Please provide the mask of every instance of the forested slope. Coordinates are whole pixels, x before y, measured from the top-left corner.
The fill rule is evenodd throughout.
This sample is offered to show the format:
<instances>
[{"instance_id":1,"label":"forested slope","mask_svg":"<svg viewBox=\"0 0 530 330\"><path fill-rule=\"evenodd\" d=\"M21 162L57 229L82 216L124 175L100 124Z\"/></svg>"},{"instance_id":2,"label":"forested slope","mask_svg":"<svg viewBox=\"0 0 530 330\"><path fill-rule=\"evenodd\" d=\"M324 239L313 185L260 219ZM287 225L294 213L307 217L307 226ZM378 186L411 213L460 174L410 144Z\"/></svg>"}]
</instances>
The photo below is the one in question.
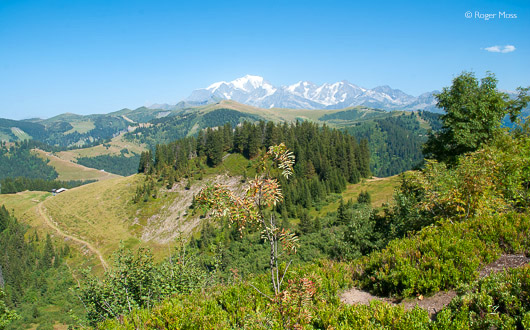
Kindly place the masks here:
<instances>
[{"instance_id":1,"label":"forested slope","mask_svg":"<svg viewBox=\"0 0 530 330\"><path fill-rule=\"evenodd\" d=\"M58 177L58 173L42 159L31 152L31 145L26 141L9 147L5 144L0 145L0 179L20 177L35 178L50 180L56 179Z\"/></svg>"},{"instance_id":2,"label":"forested slope","mask_svg":"<svg viewBox=\"0 0 530 330\"><path fill-rule=\"evenodd\" d=\"M63 260L71 255L68 245L60 245L54 244L50 236L41 237L33 230L20 222L1 205L0 210L0 244L2 248L0 252L0 281L2 285L0 292L5 291L5 297L0 296L0 306L4 300L8 308L14 310L17 314L16 319L8 325L5 329L20 329L32 323L39 324L43 329L52 327L57 322L64 324L74 324L75 315L82 316L82 311L77 299L68 289L74 285L74 280ZM0 321L2 321L2 316L0 311Z\"/></svg>"},{"instance_id":3,"label":"forested slope","mask_svg":"<svg viewBox=\"0 0 530 330\"><path fill-rule=\"evenodd\" d=\"M431 129L437 132L441 127L440 115L427 112L411 112L365 122L344 128L349 133L355 136L359 139L367 139L371 153L371 160L370 167L374 175L381 177L394 175L414 168L420 166L423 159L422 146L427 140L428 133ZM426 124L423 127L421 121Z\"/></svg>"}]
</instances>

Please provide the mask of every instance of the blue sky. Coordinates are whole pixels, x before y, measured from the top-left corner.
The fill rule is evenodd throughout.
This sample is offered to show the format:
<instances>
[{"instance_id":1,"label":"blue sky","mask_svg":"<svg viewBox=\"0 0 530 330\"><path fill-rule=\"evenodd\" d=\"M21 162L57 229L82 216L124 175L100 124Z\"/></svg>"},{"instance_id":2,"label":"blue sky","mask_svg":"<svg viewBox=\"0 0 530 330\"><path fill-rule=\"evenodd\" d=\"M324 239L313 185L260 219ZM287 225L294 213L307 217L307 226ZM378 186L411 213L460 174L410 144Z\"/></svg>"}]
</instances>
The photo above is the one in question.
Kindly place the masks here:
<instances>
[{"instance_id":1,"label":"blue sky","mask_svg":"<svg viewBox=\"0 0 530 330\"><path fill-rule=\"evenodd\" d=\"M18 119L34 117L44 118L66 112L82 114L103 113L155 103L176 103L189 95L191 91L221 80L232 80L246 74L261 75L274 85L285 85L304 80L320 83L344 80L369 88L385 84L414 95L448 86L455 75L465 70L475 71L480 78L489 70L498 76L500 88L511 90L530 83L530 1L320 1L274 0L252 1L97 1L22 1L0 0L0 117ZM517 18L499 18L498 12L514 14ZM481 14L497 14L491 20L482 19ZM468 10L472 18L465 17Z\"/></svg>"}]
</instances>

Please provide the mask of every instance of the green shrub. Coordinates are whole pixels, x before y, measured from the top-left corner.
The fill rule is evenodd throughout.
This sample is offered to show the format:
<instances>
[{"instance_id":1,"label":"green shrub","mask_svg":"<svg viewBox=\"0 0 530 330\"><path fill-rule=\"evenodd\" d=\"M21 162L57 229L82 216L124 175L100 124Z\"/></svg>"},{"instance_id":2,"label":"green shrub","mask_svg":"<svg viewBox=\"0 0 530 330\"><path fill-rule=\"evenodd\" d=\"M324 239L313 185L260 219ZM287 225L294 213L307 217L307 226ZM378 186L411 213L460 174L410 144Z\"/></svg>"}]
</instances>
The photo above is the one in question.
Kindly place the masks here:
<instances>
[{"instance_id":1,"label":"green shrub","mask_svg":"<svg viewBox=\"0 0 530 330\"><path fill-rule=\"evenodd\" d=\"M355 264L354 277L362 287L369 290L378 295L392 295L404 297L409 297L419 294L430 294L456 287L460 282L469 283L477 278L479 268L497 258L503 251L509 253L526 251L529 247L530 221L529 215L515 214L508 214L499 216L476 219L467 222L455 223L447 222L437 227L433 226L425 228L416 235L404 239L392 241L385 249L360 259Z\"/></svg>"},{"instance_id":2,"label":"green shrub","mask_svg":"<svg viewBox=\"0 0 530 330\"><path fill-rule=\"evenodd\" d=\"M513 269L508 272L495 274L479 280L472 284L463 286L459 289L460 293L437 317L436 326L432 329L459 329L464 323L468 329L528 329L530 325L530 281L530 265L517 269Z\"/></svg>"}]
</instances>

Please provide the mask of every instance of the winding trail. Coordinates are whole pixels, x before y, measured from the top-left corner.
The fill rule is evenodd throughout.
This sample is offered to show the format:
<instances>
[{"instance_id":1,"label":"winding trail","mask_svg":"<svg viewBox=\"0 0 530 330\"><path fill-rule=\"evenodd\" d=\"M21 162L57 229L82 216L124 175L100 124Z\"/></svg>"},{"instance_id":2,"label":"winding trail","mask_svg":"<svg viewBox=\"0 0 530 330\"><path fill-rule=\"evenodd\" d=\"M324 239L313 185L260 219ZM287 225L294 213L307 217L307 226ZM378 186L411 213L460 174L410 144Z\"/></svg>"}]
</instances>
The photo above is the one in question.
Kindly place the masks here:
<instances>
[{"instance_id":1,"label":"winding trail","mask_svg":"<svg viewBox=\"0 0 530 330\"><path fill-rule=\"evenodd\" d=\"M401 305L407 310L413 309L416 305L428 311L429 315L432 317L450 302L457 294L455 290L441 291L429 297L420 296L416 299L406 299L401 301L386 297L379 297L358 288L351 288L340 295L340 302L351 305L358 304L369 305L370 301L376 300L396 305ZM524 254L505 254L500 256L497 260L483 267L479 273L479 278L481 278L509 269L522 267L530 262L530 259Z\"/></svg>"},{"instance_id":2,"label":"winding trail","mask_svg":"<svg viewBox=\"0 0 530 330\"><path fill-rule=\"evenodd\" d=\"M90 251L98 256L102 265L105 271L109 267L102 254L102 253L89 243L79 238L70 235L63 232L51 218L47 215L45 210L43 207L43 201L37 205L37 210L39 214L44 220L47 225L53 229L60 235L86 247Z\"/></svg>"}]
</instances>

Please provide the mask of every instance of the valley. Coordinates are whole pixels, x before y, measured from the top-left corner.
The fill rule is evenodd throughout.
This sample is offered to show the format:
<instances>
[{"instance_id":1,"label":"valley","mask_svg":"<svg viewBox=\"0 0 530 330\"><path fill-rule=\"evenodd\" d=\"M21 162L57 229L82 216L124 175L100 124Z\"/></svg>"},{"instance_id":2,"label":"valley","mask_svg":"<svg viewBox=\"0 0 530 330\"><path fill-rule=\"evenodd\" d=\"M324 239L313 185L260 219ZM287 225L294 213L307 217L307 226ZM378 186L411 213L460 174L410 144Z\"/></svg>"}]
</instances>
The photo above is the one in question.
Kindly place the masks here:
<instances>
[{"instance_id":1,"label":"valley","mask_svg":"<svg viewBox=\"0 0 530 330\"><path fill-rule=\"evenodd\" d=\"M277 297L293 295L305 302L291 318L307 329L342 325L351 328L389 325L387 318L365 320L374 307L395 315L392 324L408 330L407 319L429 327L455 321L461 310L458 306L481 301L474 294L477 285L518 281L527 273L528 230L526 172L513 172L514 168L527 169L528 157L513 150L528 149L526 127L510 132L499 126L491 130L504 133L480 140L473 149L445 150L431 146L448 137L445 117L425 111L388 111L363 107L318 110L259 108L226 100L196 107L160 110L143 108L93 116L62 115L40 122L36 120L9 128L17 134L2 144L2 159L8 169L2 179L0 235L11 257L0 259L10 282L19 271L12 263L15 244L23 244L30 269L56 276L57 286L43 283L7 287L7 299L23 317L12 325L45 324L50 316L56 329L70 325L121 329L129 323L157 324L159 316L181 326L252 327L261 319L269 319L278 328L287 328L284 308L297 305L288 299L277 301ZM479 273L480 269L506 269L502 260L514 255L522 261L510 273ZM62 136L78 137L86 142L60 145L68 139L48 145L63 130ZM29 301L39 292L62 301L42 300L38 305ZM233 307L245 313L246 318L232 320ZM42 140L17 141L33 135L48 136ZM518 310L509 320L526 323ZM60 307L76 311L59 318ZM66 191L52 195L50 188L67 187ZM34 280L26 273L17 283ZM273 275L273 291L267 278L269 270ZM15 162L29 165L14 169ZM14 121L1 121L5 125L15 125ZM515 291L512 299L523 299ZM497 115L499 123L507 113ZM63 284L73 291L61 291ZM111 126L100 126L108 119Z\"/></svg>"},{"instance_id":2,"label":"valley","mask_svg":"<svg viewBox=\"0 0 530 330\"><path fill-rule=\"evenodd\" d=\"M24 1L0 1L0 330L526 330L530 330L530 130L529 1L294 1Z\"/></svg>"}]
</instances>

